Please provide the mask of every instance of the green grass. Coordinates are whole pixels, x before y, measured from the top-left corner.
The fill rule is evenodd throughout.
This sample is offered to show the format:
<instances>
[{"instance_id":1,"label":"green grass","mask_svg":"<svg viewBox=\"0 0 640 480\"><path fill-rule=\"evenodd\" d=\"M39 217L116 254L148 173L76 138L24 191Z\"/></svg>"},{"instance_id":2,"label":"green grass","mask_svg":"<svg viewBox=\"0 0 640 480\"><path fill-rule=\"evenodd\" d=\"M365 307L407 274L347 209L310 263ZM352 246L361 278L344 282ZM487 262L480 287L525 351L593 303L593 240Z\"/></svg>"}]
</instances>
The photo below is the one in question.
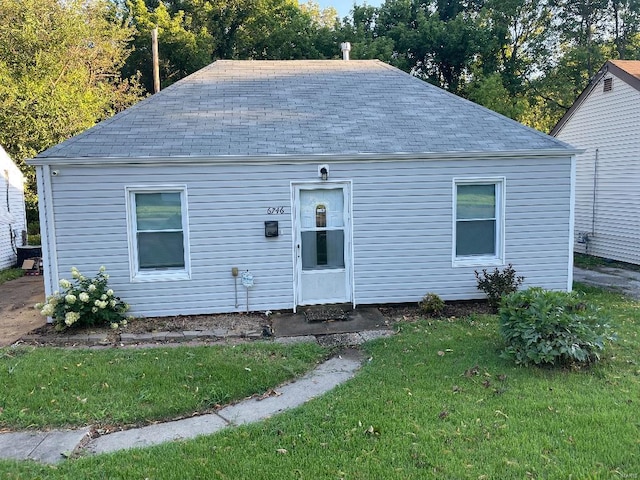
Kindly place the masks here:
<instances>
[{"instance_id":1,"label":"green grass","mask_svg":"<svg viewBox=\"0 0 640 480\"><path fill-rule=\"evenodd\" d=\"M186 415L265 391L269 388L305 372L326 355L326 351L314 344L290 346L261 342L227 347L194 347L92 350L84 349L28 348L7 348L0 350L0 422L0 428L21 429L80 426L84 425L137 424Z\"/></svg>"},{"instance_id":2,"label":"green grass","mask_svg":"<svg viewBox=\"0 0 640 480\"><path fill-rule=\"evenodd\" d=\"M22 277L24 275L24 271L19 268L10 268L8 269L0 270L0 285L11 280Z\"/></svg>"},{"instance_id":3,"label":"green grass","mask_svg":"<svg viewBox=\"0 0 640 480\"><path fill-rule=\"evenodd\" d=\"M616 261L595 256L578 253L574 253L574 262L575 266L586 269L595 269L598 267L609 267L620 268L629 270L640 271L640 265L631 264L629 263Z\"/></svg>"},{"instance_id":4,"label":"green grass","mask_svg":"<svg viewBox=\"0 0 640 480\"><path fill-rule=\"evenodd\" d=\"M640 303L598 289L578 287L608 312L619 333L619 341L606 350L603 361L590 369L576 371L518 367L498 356L503 344L498 336L496 316L481 316L451 320L433 320L404 325L400 334L365 345L368 360L356 378L306 405L263 422L188 441L170 443L147 449L85 458L50 467L24 462L0 462L0 475L7 479L30 478L181 479L185 478L250 479L563 479L638 478L640 474L640 342L639 335Z\"/></svg>"}]
</instances>

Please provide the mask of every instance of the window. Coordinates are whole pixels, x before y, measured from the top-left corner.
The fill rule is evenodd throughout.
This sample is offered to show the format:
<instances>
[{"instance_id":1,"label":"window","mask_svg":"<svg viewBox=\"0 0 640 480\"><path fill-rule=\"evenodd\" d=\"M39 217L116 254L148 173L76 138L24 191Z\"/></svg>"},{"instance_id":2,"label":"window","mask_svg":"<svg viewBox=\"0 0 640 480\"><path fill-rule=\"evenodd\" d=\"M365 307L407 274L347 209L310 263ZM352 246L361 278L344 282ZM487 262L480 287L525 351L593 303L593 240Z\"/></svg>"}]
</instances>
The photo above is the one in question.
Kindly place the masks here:
<instances>
[{"instance_id":1,"label":"window","mask_svg":"<svg viewBox=\"0 0 640 480\"><path fill-rule=\"evenodd\" d=\"M503 201L504 179L459 179L454 181L454 230L453 253L454 265L469 266L499 265L503 263L502 259L503 245Z\"/></svg>"},{"instance_id":2,"label":"window","mask_svg":"<svg viewBox=\"0 0 640 480\"><path fill-rule=\"evenodd\" d=\"M345 268L344 246L345 242L344 237L344 193L342 188L332 188L334 189L300 190L301 218L302 270L338 269Z\"/></svg>"},{"instance_id":3,"label":"window","mask_svg":"<svg viewBox=\"0 0 640 480\"><path fill-rule=\"evenodd\" d=\"M189 278L188 229L185 187L127 187L131 276L132 280L180 280Z\"/></svg>"}]
</instances>

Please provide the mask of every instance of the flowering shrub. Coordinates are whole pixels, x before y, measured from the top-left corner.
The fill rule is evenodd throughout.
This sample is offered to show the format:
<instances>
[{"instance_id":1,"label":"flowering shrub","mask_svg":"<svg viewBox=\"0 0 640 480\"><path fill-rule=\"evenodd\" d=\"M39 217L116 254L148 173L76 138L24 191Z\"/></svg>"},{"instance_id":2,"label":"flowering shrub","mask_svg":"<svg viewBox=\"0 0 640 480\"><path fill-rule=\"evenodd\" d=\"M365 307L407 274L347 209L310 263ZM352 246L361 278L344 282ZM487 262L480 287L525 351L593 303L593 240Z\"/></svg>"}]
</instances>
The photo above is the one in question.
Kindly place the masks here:
<instances>
[{"instance_id":1,"label":"flowering shrub","mask_svg":"<svg viewBox=\"0 0 640 480\"><path fill-rule=\"evenodd\" d=\"M36 305L42 315L53 318L56 329L60 331L71 327L101 325L111 324L112 328L116 328L127 323L125 313L130 307L119 298L115 296L114 291L108 287L108 275L105 267L101 266L96 277L92 279L83 276L74 266L71 270L73 281L61 279L59 283L61 291L57 291L52 295L48 296L45 303Z\"/></svg>"}]
</instances>

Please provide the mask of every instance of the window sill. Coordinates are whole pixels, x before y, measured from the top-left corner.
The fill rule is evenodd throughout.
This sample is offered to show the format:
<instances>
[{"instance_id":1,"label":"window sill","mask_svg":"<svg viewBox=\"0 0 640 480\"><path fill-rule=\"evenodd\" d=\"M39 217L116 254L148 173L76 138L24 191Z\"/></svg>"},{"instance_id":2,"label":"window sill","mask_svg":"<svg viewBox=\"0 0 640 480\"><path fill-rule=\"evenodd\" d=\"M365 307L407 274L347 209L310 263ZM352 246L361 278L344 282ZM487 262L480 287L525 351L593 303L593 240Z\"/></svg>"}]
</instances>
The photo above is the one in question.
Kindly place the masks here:
<instances>
[{"instance_id":1,"label":"window sill","mask_svg":"<svg viewBox=\"0 0 640 480\"><path fill-rule=\"evenodd\" d=\"M454 258L452 264L453 268L460 267L493 267L504 266L504 261L502 258L492 257L462 257L458 258Z\"/></svg>"},{"instance_id":2,"label":"window sill","mask_svg":"<svg viewBox=\"0 0 640 480\"><path fill-rule=\"evenodd\" d=\"M183 281L191 279L189 271L150 271L148 272L138 272L131 278L131 282L135 283L142 282L151 282L174 281Z\"/></svg>"}]
</instances>

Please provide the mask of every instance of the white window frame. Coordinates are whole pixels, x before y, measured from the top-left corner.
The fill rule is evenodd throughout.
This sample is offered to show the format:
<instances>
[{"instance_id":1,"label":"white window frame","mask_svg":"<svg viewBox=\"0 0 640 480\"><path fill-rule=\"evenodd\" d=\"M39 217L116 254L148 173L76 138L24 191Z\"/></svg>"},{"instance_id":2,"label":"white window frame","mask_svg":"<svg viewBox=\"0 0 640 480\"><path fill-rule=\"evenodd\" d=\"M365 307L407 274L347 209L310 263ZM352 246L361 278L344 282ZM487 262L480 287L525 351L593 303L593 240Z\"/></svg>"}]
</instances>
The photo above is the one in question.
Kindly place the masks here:
<instances>
[{"instance_id":1,"label":"white window frame","mask_svg":"<svg viewBox=\"0 0 640 480\"><path fill-rule=\"evenodd\" d=\"M506 177L462 177L460 178L454 178L452 184L452 201L453 205L452 232L452 267L477 267L500 266L504 266L505 238L505 207ZM487 185L489 184L495 185L495 201L496 207L495 217L496 225L495 248L495 254L491 255L479 255L457 256L456 252L457 246L457 187L460 185Z\"/></svg>"},{"instance_id":2,"label":"white window frame","mask_svg":"<svg viewBox=\"0 0 640 480\"><path fill-rule=\"evenodd\" d=\"M166 281L190 280L191 276L190 251L189 246L189 228L187 198L187 185L159 185L143 186L125 186L129 255L130 277L131 282ZM139 265L137 234L136 205L135 201L137 193L180 193L184 255L184 267L168 269L150 269L140 270Z\"/></svg>"}]
</instances>

